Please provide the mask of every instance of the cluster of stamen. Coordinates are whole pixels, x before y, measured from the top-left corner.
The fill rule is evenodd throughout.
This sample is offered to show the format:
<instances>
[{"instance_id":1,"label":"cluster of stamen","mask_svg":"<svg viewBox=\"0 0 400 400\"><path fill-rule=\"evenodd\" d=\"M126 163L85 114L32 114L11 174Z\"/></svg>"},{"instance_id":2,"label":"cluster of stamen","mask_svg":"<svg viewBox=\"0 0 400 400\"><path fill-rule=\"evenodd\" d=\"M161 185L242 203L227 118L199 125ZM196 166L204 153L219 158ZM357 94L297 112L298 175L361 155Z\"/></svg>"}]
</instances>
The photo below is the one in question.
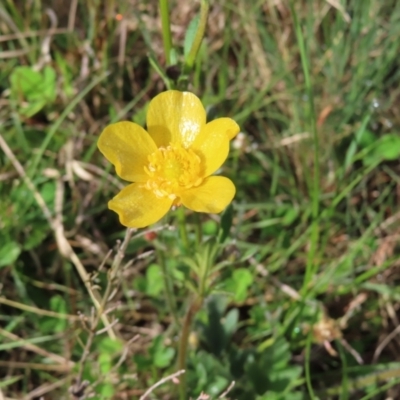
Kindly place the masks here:
<instances>
[{"instance_id":1,"label":"cluster of stamen","mask_svg":"<svg viewBox=\"0 0 400 400\"><path fill-rule=\"evenodd\" d=\"M186 149L179 145L172 144L167 147L161 147L148 156L148 165L144 168L149 177L145 185L146 189L153 191L156 196L160 198L167 197L175 201L183 190L192 188L200 185L203 179L202 175L201 160L199 156L191 149Z\"/></svg>"}]
</instances>

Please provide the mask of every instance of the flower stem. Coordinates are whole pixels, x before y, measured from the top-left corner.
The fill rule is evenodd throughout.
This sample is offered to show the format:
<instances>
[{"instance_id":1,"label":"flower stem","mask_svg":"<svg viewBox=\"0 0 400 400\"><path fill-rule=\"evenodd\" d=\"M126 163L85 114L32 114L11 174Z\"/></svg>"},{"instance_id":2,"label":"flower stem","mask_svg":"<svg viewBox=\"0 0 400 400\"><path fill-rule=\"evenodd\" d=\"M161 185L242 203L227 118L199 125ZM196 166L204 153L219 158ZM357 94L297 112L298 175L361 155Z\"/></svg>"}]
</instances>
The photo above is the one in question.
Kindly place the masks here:
<instances>
[{"instance_id":1,"label":"flower stem","mask_svg":"<svg viewBox=\"0 0 400 400\"><path fill-rule=\"evenodd\" d=\"M178 217L179 229L181 238L185 253L188 253L189 249L189 243L187 231L186 220L185 211L183 207L179 207L177 211L178 215Z\"/></svg>"},{"instance_id":2,"label":"flower stem","mask_svg":"<svg viewBox=\"0 0 400 400\"><path fill-rule=\"evenodd\" d=\"M189 307L185 316L183 323L179 346L178 355L178 370L186 369L187 350L189 337L192 323L195 316L201 307L203 302L203 298L197 297ZM187 400L186 391L186 374L181 376L179 386L180 400Z\"/></svg>"},{"instance_id":3,"label":"flower stem","mask_svg":"<svg viewBox=\"0 0 400 400\"><path fill-rule=\"evenodd\" d=\"M159 0L160 9L162 26L162 33L163 39L164 49L166 60L167 65L171 65L171 58L172 42L170 26L168 0Z\"/></svg>"},{"instance_id":4,"label":"flower stem","mask_svg":"<svg viewBox=\"0 0 400 400\"><path fill-rule=\"evenodd\" d=\"M197 249L199 249L202 241L202 221L199 213L196 213L194 214L196 226L195 224L196 241Z\"/></svg>"},{"instance_id":5,"label":"flower stem","mask_svg":"<svg viewBox=\"0 0 400 400\"><path fill-rule=\"evenodd\" d=\"M157 254L158 262L162 270L164 289L169 310L169 311L172 316L173 322L176 327L180 326L175 305L175 301L171 287L171 280L167 270L165 259L162 249L157 248Z\"/></svg>"}]
</instances>

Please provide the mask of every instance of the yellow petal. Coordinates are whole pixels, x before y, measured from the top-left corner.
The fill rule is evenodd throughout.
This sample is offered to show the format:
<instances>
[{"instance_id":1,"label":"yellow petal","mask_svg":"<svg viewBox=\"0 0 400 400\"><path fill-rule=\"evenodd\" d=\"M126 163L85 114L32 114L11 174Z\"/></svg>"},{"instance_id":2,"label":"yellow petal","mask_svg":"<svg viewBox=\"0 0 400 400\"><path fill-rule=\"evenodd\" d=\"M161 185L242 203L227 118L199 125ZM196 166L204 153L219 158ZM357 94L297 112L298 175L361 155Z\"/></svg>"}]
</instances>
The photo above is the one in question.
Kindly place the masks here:
<instances>
[{"instance_id":1,"label":"yellow petal","mask_svg":"<svg viewBox=\"0 0 400 400\"><path fill-rule=\"evenodd\" d=\"M190 148L193 150L201 157L204 167L203 176L208 176L215 172L221 166L228 156L229 150L229 138L226 129L225 117L210 122L206 124Z\"/></svg>"},{"instance_id":2,"label":"yellow petal","mask_svg":"<svg viewBox=\"0 0 400 400\"><path fill-rule=\"evenodd\" d=\"M228 136L229 140L231 140L240 132L240 128L239 126L233 119L229 118L220 118L213 121L211 122L215 122L218 123L218 129L225 131Z\"/></svg>"},{"instance_id":3,"label":"yellow petal","mask_svg":"<svg viewBox=\"0 0 400 400\"><path fill-rule=\"evenodd\" d=\"M125 121L109 125L103 131L98 141L98 147L105 157L115 166L116 172L122 179L133 182L142 182L146 181L148 177L144 170L144 166L148 164L147 156L157 150L156 144L147 132L140 126L131 122Z\"/></svg>"},{"instance_id":4,"label":"yellow petal","mask_svg":"<svg viewBox=\"0 0 400 400\"><path fill-rule=\"evenodd\" d=\"M171 208L173 201L167 198L157 198L152 191L143 188L141 184L133 183L126 187L120 192L113 199L109 201L108 206L110 209L118 213L121 224L127 227L136 228L140 228L148 226L160 220L168 211Z\"/></svg>"},{"instance_id":5,"label":"yellow petal","mask_svg":"<svg viewBox=\"0 0 400 400\"><path fill-rule=\"evenodd\" d=\"M224 210L232 200L236 191L235 187L232 181L225 177L217 176L213 176L208 178L198 187L190 189L182 193L180 198L183 205L192 210L197 212L218 213Z\"/></svg>"},{"instance_id":6,"label":"yellow petal","mask_svg":"<svg viewBox=\"0 0 400 400\"><path fill-rule=\"evenodd\" d=\"M187 149L197 136L206 122L206 114L203 106L200 100L193 94L189 92L182 92L174 90L169 90L158 95L150 102L147 114L147 128L149 133L156 143L158 147L166 147L171 143L180 144Z\"/></svg>"}]
</instances>

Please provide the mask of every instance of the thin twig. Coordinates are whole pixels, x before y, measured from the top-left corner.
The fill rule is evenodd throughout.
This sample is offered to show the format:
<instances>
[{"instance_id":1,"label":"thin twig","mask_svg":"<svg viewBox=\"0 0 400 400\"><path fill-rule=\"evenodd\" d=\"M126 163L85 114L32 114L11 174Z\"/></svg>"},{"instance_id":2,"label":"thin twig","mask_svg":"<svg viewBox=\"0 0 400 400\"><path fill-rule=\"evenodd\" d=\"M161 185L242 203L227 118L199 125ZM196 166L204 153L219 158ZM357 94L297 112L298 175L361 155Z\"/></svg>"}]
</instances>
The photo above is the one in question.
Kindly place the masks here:
<instances>
[{"instance_id":1,"label":"thin twig","mask_svg":"<svg viewBox=\"0 0 400 400\"><path fill-rule=\"evenodd\" d=\"M38 315L46 316L56 318L62 319L66 319L72 321L77 321L81 320L81 317L75 315L63 314L52 311L42 309L24 304L8 299L4 297L0 297L0 304L4 304L24 311L34 313Z\"/></svg>"},{"instance_id":2,"label":"thin twig","mask_svg":"<svg viewBox=\"0 0 400 400\"><path fill-rule=\"evenodd\" d=\"M68 19L68 31L70 32L74 32L76 14L78 2L78 0L72 0L70 4L70 7Z\"/></svg>"},{"instance_id":3,"label":"thin twig","mask_svg":"<svg viewBox=\"0 0 400 400\"><path fill-rule=\"evenodd\" d=\"M90 278L79 258L73 250L65 236L63 222L62 214L64 194L64 184L60 176L57 180L55 200L55 207L56 215L53 221L58 247L61 253L68 257L73 262L86 286L98 313L100 314L100 317L106 328L110 328L111 324L106 315L102 312L103 310L101 297L99 293L91 284ZM112 339L116 339L116 336L112 328L107 330L108 334Z\"/></svg>"},{"instance_id":4,"label":"thin twig","mask_svg":"<svg viewBox=\"0 0 400 400\"><path fill-rule=\"evenodd\" d=\"M43 30L31 31L14 33L2 35L0 35L0 42L4 42L12 40L16 40L16 39L33 37L40 36L47 33L48 32L47 28L46 30ZM69 32L68 29L64 28L58 28L53 31L53 34L57 35L61 34L65 34Z\"/></svg>"},{"instance_id":5,"label":"thin twig","mask_svg":"<svg viewBox=\"0 0 400 400\"><path fill-rule=\"evenodd\" d=\"M107 376L111 376L123 363L126 359L129 353L129 346L138 339L140 338L140 337L139 333L133 337L127 342L125 344L123 350L119 359L112 367L108 372L107 375L100 375L100 377L95 381L89 384L89 383L85 387L84 389L86 394L91 389L95 388L95 387L103 382Z\"/></svg>"},{"instance_id":6,"label":"thin twig","mask_svg":"<svg viewBox=\"0 0 400 400\"><path fill-rule=\"evenodd\" d=\"M58 24L58 19L56 13L52 9L48 8L46 12L50 20L50 27L47 32L41 44L41 54L39 59L37 63L33 67L34 70L39 71L46 65L51 62L50 47L51 41Z\"/></svg>"},{"instance_id":7,"label":"thin twig","mask_svg":"<svg viewBox=\"0 0 400 400\"><path fill-rule=\"evenodd\" d=\"M180 370L176 372L175 373L163 378L152 386L141 396L139 400L145 400L148 395L152 392L158 387L168 381L172 380L185 373L185 370Z\"/></svg>"},{"instance_id":8,"label":"thin twig","mask_svg":"<svg viewBox=\"0 0 400 400\"><path fill-rule=\"evenodd\" d=\"M269 274L269 271L260 263L253 257L252 256L249 260L252 265L256 267L257 272L264 277L268 277L273 283L275 285L283 292L289 296L291 298L295 300L299 300L301 299L301 295L295 290L289 286L281 282L273 276Z\"/></svg>"},{"instance_id":9,"label":"thin twig","mask_svg":"<svg viewBox=\"0 0 400 400\"><path fill-rule=\"evenodd\" d=\"M97 331L97 326L102 318L106 316L105 311L106 305L111 293L113 287L114 281L128 245L134 230L132 229L126 229L125 237L122 243L119 247L110 270L109 271L109 275L107 281L107 285L102 299L96 314L91 321L89 335L79 362L79 370L76 379L76 384L78 388L81 384L82 377L85 363L90 353L90 350L95 336L102 333L106 330L109 334L112 328L118 321L116 320L110 325L105 327L104 330Z\"/></svg>"},{"instance_id":10,"label":"thin twig","mask_svg":"<svg viewBox=\"0 0 400 400\"><path fill-rule=\"evenodd\" d=\"M343 337L339 339L344 348L349 352L360 365L363 365L364 363L363 359L362 358L358 352L352 347L350 345Z\"/></svg>"},{"instance_id":11,"label":"thin twig","mask_svg":"<svg viewBox=\"0 0 400 400\"><path fill-rule=\"evenodd\" d=\"M127 37L128 25L128 21L124 19L123 19L120 24L120 39L119 44L118 59L118 63L119 67L124 67L126 48Z\"/></svg>"},{"instance_id":12,"label":"thin twig","mask_svg":"<svg viewBox=\"0 0 400 400\"><path fill-rule=\"evenodd\" d=\"M340 12L343 17L343 18L347 23L351 23L351 18L349 14L346 11L342 4L337 0L326 0L331 6Z\"/></svg>"},{"instance_id":13,"label":"thin twig","mask_svg":"<svg viewBox=\"0 0 400 400\"><path fill-rule=\"evenodd\" d=\"M400 325L399 325L388 335L385 338L377 347L374 353L372 361L374 363L376 363L380 355L383 350L394 337L400 333Z\"/></svg>"},{"instance_id":14,"label":"thin twig","mask_svg":"<svg viewBox=\"0 0 400 400\"><path fill-rule=\"evenodd\" d=\"M64 228L62 222L62 217L53 218L49 208L31 180L27 175L23 167L17 159L1 134L0 135L0 146L13 165L16 170L26 185L32 193L54 233L59 250L61 254L72 262L76 268L97 310L100 310L100 297L99 292L91 287L90 278L80 260L65 237L64 232ZM110 325L110 323L106 315L102 315L102 320L106 327ZM63 189L60 177L57 186L58 196ZM111 338L115 339L116 338L115 334L111 329L108 332Z\"/></svg>"},{"instance_id":15,"label":"thin twig","mask_svg":"<svg viewBox=\"0 0 400 400\"><path fill-rule=\"evenodd\" d=\"M21 399L23 400L31 400L35 398L39 398L41 396L61 387L68 382L69 378L70 377L66 377L66 378L58 380L54 382L49 384L49 383L44 384L36 388L27 394Z\"/></svg>"},{"instance_id":16,"label":"thin twig","mask_svg":"<svg viewBox=\"0 0 400 400\"><path fill-rule=\"evenodd\" d=\"M111 268L111 277L114 278L121 263L130 240L132 235L135 231L135 229L128 228L126 232L124 240L120 246L117 253Z\"/></svg>"},{"instance_id":17,"label":"thin twig","mask_svg":"<svg viewBox=\"0 0 400 400\"><path fill-rule=\"evenodd\" d=\"M105 327L104 328L97 331L96 330L96 335L100 335L104 333L104 332L108 332L109 329L113 329L111 328L116 325L119 322L118 319L116 319L109 325L111 326Z\"/></svg>"},{"instance_id":18,"label":"thin twig","mask_svg":"<svg viewBox=\"0 0 400 400\"><path fill-rule=\"evenodd\" d=\"M140 337L140 336L141 335L137 334L131 338L125 345L124 349L121 355L119 360L117 362L112 368L111 371L120 367L125 360L128 354L129 348L129 347L133 342L137 341Z\"/></svg>"},{"instance_id":19,"label":"thin twig","mask_svg":"<svg viewBox=\"0 0 400 400\"><path fill-rule=\"evenodd\" d=\"M58 372L64 373L69 372L73 369L70 365L51 364L37 363L24 362L14 361L6 361L0 360L0 367L3 367L13 369L17 368L38 370Z\"/></svg>"},{"instance_id":20,"label":"thin twig","mask_svg":"<svg viewBox=\"0 0 400 400\"><path fill-rule=\"evenodd\" d=\"M235 381L232 381L228 387L218 398L220 399L225 398L228 393L232 390L235 385Z\"/></svg>"}]
</instances>

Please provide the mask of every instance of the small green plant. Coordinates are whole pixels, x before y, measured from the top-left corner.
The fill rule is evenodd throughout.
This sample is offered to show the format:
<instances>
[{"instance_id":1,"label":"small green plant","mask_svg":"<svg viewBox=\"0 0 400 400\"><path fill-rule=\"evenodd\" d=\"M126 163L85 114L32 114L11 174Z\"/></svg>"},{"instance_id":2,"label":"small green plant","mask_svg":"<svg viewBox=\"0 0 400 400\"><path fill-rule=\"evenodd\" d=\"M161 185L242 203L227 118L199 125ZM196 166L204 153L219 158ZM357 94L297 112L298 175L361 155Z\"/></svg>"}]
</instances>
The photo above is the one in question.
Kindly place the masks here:
<instances>
[{"instance_id":1,"label":"small green plant","mask_svg":"<svg viewBox=\"0 0 400 400\"><path fill-rule=\"evenodd\" d=\"M20 66L15 68L10 76L10 80L11 98L15 104L18 111L22 116L29 118L36 114L47 106L53 104L56 98L56 71L50 66L45 66L42 71L37 71L31 67L27 66Z\"/></svg>"}]
</instances>

